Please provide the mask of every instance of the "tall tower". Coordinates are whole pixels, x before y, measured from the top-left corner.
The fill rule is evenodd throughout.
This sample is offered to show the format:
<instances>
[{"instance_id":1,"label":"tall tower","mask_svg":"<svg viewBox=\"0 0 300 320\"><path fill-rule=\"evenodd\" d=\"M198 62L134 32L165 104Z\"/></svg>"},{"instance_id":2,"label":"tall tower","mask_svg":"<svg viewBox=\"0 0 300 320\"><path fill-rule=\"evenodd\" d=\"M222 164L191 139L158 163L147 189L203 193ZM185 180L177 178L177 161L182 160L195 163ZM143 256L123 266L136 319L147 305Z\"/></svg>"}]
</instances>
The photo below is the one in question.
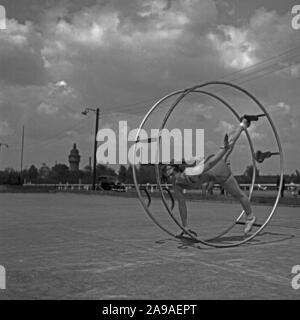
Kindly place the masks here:
<instances>
[{"instance_id":1,"label":"tall tower","mask_svg":"<svg viewBox=\"0 0 300 320\"><path fill-rule=\"evenodd\" d=\"M79 152L75 143L74 142L73 148L70 152L69 159L70 171L73 172L78 172L79 170L80 157Z\"/></svg>"}]
</instances>

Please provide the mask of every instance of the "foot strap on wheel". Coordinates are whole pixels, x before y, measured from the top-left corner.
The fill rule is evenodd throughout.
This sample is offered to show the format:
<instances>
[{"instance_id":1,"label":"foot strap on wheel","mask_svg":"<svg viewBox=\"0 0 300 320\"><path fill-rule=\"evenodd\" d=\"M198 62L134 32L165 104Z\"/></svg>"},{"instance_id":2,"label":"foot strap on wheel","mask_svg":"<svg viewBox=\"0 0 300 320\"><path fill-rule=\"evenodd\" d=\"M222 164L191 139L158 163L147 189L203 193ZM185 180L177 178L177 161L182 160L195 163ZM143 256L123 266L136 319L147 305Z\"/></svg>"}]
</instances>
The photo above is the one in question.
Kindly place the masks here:
<instances>
[{"instance_id":1,"label":"foot strap on wheel","mask_svg":"<svg viewBox=\"0 0 300 320\"><path fill-rule=\"evenodd\" d=\"M236 224L241 225L245 225L246 223L241 221L237 221ZM262 224L256 223L254 223L253 226L258 227L262 227Z\"/></svg>"}]
</instances>

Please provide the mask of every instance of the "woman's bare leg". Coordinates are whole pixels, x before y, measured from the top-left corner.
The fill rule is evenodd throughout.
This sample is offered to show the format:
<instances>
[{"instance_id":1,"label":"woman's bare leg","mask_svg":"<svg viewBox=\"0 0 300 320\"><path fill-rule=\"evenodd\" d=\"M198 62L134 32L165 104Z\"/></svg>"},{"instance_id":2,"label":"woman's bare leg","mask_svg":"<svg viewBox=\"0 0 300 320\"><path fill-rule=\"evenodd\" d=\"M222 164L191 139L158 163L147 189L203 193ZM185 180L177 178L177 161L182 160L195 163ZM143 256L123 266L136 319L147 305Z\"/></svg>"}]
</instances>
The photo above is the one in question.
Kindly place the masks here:
<instances>
[{"instance_id":1,"label":"woman's bare leg","mask_svg":"<svg viewBox=\"0 0 300 320\"><path fill-rule=\"evenodd\" d=\"M248 219L252 217L252 210L251 205L249 199L245 193L241 190L236 180L233 175L231 175L224 184L224 189L230 194L237 200L239 201L245 212L247 220Z\"/></svg>"},{"instance_id":2,"label":"woman's bare leg","mask_svg":"<svg viewBox=\"0 0 300 320\"><path fill-rule=\"evenodd\" d=\"M179 185L175 183L174 182L173 187L175 196L178 202L179 211L182 224L182 226L184 229L195 237L197 237L197 233L189 228L188 229L187 213L187 209L185 196L183 192L183 188ZM179 236L183 236L185 232L181 232Z\"/></svg>"},{"instance_id":3,"label":"woman's bare leg","mask_svg":"<svg viewBox=\"0 0 300 320\"><path fill-rule=\"evenodd\" d=\"M175 198L177 199L180 216L182 222L182 226L185 228L187 228L187 209L185 197L183 193L183 189L178 185L174 184L174 186L173 186Z\"/></svg>"},{"instance_id":4,"label":"woman's bare leg","mask_svg":"<svg viewBox=\"0 0 300 320\"><path fill-rule=\"evenodd\" d=\"M232 174L229 179L224 183L224 189L229 193L236 199L239 201L245 212L246 218L245 224L244 233L247 234L251 231L254 224L256 220L256 218L252 213L252 211L250 201L246 195L240 188L236 180Z\"/></svg>"}]
</instances>

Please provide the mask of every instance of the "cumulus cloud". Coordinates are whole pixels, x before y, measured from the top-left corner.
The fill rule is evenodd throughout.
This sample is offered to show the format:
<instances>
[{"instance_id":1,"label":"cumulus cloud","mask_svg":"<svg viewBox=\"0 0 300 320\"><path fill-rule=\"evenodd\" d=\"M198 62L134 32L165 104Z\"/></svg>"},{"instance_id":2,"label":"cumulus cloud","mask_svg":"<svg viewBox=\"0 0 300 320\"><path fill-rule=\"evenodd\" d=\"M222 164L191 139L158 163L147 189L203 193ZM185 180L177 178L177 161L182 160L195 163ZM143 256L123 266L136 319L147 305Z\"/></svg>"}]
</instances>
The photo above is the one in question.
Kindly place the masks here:
<instances>
[{"instance_id":1,"label":"cumulus cloud","mask_svg":"<svg viewBox=\"0 0 300 320\"><path fill-rule=\"evenodd\" d=\"M223 133L223 134L232 132L234 128L234 125L230 123L226 122L228 121L221 120L220 122L219 120L219 126L215 128L215 132L218 132Z\"/></svg>"},{"instance_id":2,"label":"cumulus cloud","mask_svg":"<svg viewBox=\"0 0 300 320\"><path fill-rule=\"evenodd\" d=\"M42 53L48 71L54 79L65 78L71 81L79 92L83 100L90 104L94 104L101 100L104 109L107 104L121 104L125 100L130 100L133 92L137 100L145 99L145 95L150 96L159 96L159 90L184 86L205 77L208 73L212 74L215 67L214 59L211 54L208 41L205 36L206 28L215 20L217 15L216 8L213 0L196 0L174 1L155 0L155 1L126 0L126 1L111 1L84 8L66 19L62 17L48 21ZM49 17L53 16L50 10Z\"/></svg>"},{"instance_id":3,"label":"cumulus cloud","mask_svg":"<svg viewBox=\"0 0 300 320\"><path fill-rule=\"evenodd\" d=\"M0 137L5 136L7 136L13 133L13 131L10 127L8 122L6 121L0 121Z\"/></svg>"},{"instance_id":4,"label":"cumulus cloud","mask_svg":"<svg viewBox=\"0 0 300 320\"><path fill-rule=\"evenodd\" d=\"M37 110L40 114L51 115L57 114L60 111L66 114L68 110L72 109L72 104L77 97L74 89L70 86L64 80L60 80L59 82L53 83L48 84L44 91L44 95L41 98L42 102L38 105Z\"/></svg>"},{"instance_id":5,"label":"cumulus cloud","mask_svg":"<svg viewBox=\"0 0 300 320\"><path fill-rule=\"evenodd\" d=\"M283 144L290 143L297 145L299 145L300 127L300 117L298 113L297 115L298 107L290 105L284 102L279 102L279 103L269 106L268 109L270 112L271 116L275 123L276 127L279 132Z\"/></svg>"},{"instance_id":6,"label":"cumulus cloud","mask_svg":"<svg viewBox=\"0 0 300 320\"><path fill-rule=\"evenodd\" d=\"M59 110L57 106L50 105L43 102L37 107L37 111L42 114L51 115L56 114L58 111Z\"/></svg>"},{"instance_id":7,"label":"cumulus cloud","mask_svg":"<svg viewBox=\"0 0 300 320\"><path fill-rule=\"evenodd\" d=\"M214 18L216 14L214 3L212 0L189 0L177 1L155 0L135 0L125 1L113 1L109 2L105 5L101 4L85 8L73 15L71 20L60 19L57 23L55 19L49 27L49 35L54 36L54 44L49 41L49 46L56 44L56 49L60 51L70 44L88 45L94 48L105 47L117 45L129 49L130 46L138 47L148 44L150 46L154 41L157 45L162 39L168 42L180 38L187 27L197 23L198 24L206 25L209 20ZM55 51L54 47L48 51Z\"/></svg>"},{"instance_id":8,"label":"cumulus cloud","mask_svg":"<svg viewBox=\"0 0 300 320\"><path fill-rule=\"evenodd\" d=\"M268 110L271 112L277 112L285 114L289 114L291 110L291 106L283 102L280 102L274 105L269 106Z\"/></svg>"},{"instance_id":9,"label":"cumulus cloud","mask_svg":"<svg viewBox=\"0 0 300 320\"><path fill-rule=\"evenodd\" d=\"M197 117L201 116L205 119L212 119L214 107L212 106L200 103L192 103L191 106L191 116L197 116Z\"/></svg>"},{"instance_id":10,"label":"cumulus cloud","mask_svg":"<svg viewBox=\"0 0 300 320\"><path fill-rule=\"evenodd\" d=\"M268 11L264 8L260 8L251 16L249 21L240 26L228 25L219 25L216 30L208 33L208 38L219 55L220 62L227 68L236 69L243 69L254 65L269 57L273 57L283 52L287 49L296 48L295 43L299 43L300 39L300 35L292 29L290 13L287 13L281 16L275 11ZM288 68L284 69L284 73L288 72L294 76L298 76L298 64L295 59L297 56L297 51L291 51L289 55L285 59L269 61L273 63L271 68L276 69L276 64L280 69L284 63Z\"/></svg>"},{"instance_id":11,"label":"cumulus cloud","mask_svg":"<svg viewBox=\"0 0 300 320\"><path fill-rule=\"evenodd\" d=\"M41 50L43 46L43 40L41 35L35 31L34 25L30 22L23 24L18 23L16 20L10 19L7 24L7 30L4 32L0 32L0 81L11 84L24 85L44 84L47 80L47 74L43 58L41 54Z\"/></svg>"},{"instance_id":12,"label":"cumulus cloud","mask_svg":"<svg viewBox=\"0 0 300 320\"><path fill-rule=\"evenodd\" d=\"M252 140L258 140L260 142L265 140L262 140L266 138L266 132L265 134L261 126L256 124L252 122L250 127L248 129L249 134Z\"/></svg>"},{"instance_id":13,"label":"cumulus cloud","mask_svg":"<svg viewBox=\"0 0 300 320\"><path fill-rule=\"evenodd\" d=\"M219 52L220 58L226 68L238 69L242 69L254 65L258 60L255 55L256 45L254 41L249 40L248 35L248 31L231 26L219 26L217 34L213 33L209 33L208 37L217 51Z\"/></svg>"}]
</instances>

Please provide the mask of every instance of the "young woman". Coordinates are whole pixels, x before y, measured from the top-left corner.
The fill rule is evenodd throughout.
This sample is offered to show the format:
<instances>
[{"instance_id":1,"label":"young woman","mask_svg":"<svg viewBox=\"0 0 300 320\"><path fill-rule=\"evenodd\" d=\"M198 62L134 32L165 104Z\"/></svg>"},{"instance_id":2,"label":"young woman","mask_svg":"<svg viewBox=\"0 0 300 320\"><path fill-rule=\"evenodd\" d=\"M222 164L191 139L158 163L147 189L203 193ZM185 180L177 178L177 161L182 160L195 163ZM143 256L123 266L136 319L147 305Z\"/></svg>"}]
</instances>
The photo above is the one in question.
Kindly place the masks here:
<instances>
[{"instance_id":1,"label":"young woman","mask_svg":"<svg viewBox=\"0 0 300 320\"><path fill-rule=\"evenodd\" d=\"M167 176L171 179L173 185L175 198L177 199L179 208L180 215L183 227L191 233L197 236L195 232L188 228L187 215L187 209L185 196L183 192L184 189L195 189L200 188L204 184L218 183L231 195L240 202L241 205L244 210L246 218L245 223L244 233L247 234L251 231L256 218L252 213L250 202L245 193L241 190L226 161L233 149L236 142L245 128L249 127L251 123L247 118L247 116L244 116L239 126L229 139L227 133L224 138L224 145L216 154L209 157L206 161L202 160L193 167L186 167L183 169L179 166L168 165L166 169ZM184 234L183 231L180 236Z\"/></svg>"}]
</instances>

